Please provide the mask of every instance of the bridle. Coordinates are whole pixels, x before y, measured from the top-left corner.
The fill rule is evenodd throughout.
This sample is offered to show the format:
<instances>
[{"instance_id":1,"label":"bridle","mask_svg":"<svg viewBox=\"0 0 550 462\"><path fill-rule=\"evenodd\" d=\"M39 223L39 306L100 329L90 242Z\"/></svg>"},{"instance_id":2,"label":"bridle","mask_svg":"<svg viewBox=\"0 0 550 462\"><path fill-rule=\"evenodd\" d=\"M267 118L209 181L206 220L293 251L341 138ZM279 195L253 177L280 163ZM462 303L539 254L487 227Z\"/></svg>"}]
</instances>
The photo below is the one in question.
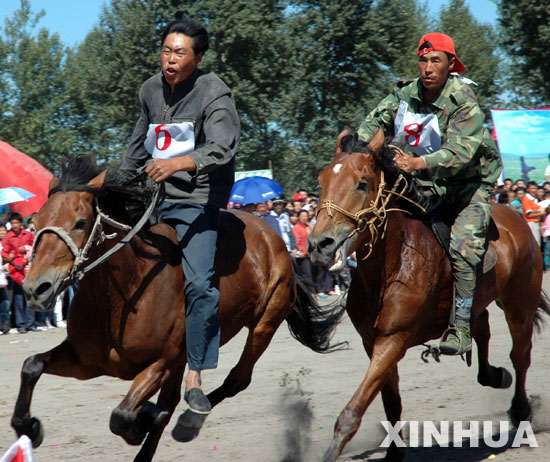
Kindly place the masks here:
<instances>
[{"instance_id":1,"label":"bridle","mask_svg":"<svg viewBox=\"0 0 550 462\"><path fill-rule=\"evenodd\" d=\"M400 174L391 189L387 189L383 170L381 170L380 182L375 199L371 201L369 206L354 213L350 212L339 206L335 202L330 199L325 199L318 208L317 215L325 208L330 219L333 217L333 211L339 212L351 220L356 226L345 239L348 239L357 233L363 233L367 228L370 232L370 240L364 244L369 249L364 259L368 258L372 252L374 244L378 241L379 237L383 240L387 227L387 212L398 211L412 215L409 211L397 208L387 208L389 202L392 196L396 196L411 202L425 212L425 208L403 195L408 187L408 182L404 176ZM383 227L381 235L379 229ZM402 188L399 187L403 184Z\"/></svg>"},{"instance_id":2,"label":"bridle","mask_svg":"<svg viewBox=\"0 0 550 462\"><path fill-rule=\"evenodd\" d=\"M119 222L111 218L100 210L97 199L94 199L94 203L96 212L96 218L93 226L87 241L83 248L79 249L70 235L64 228L55 226L48 226L39 230L36 234L31 253L31 264L35 255L38 244L45 233L52 233L56 235L67 245L73 256L74 260L73 265L68 275L62 282L61 286L68 283L83 279L84 275L106 261L132 239L140 230L150 217L156 205L160 188L158 186L147 209L143 215L133 228L130 226ZM84 268L81 268L88 259L88 253L93 244L100 245L106 240L117 238L118 232L106 234L103 228L103 224L109 225L117 229L128 232L115 246L106 252L93 262Z\"/></svg>"}]
</instances>

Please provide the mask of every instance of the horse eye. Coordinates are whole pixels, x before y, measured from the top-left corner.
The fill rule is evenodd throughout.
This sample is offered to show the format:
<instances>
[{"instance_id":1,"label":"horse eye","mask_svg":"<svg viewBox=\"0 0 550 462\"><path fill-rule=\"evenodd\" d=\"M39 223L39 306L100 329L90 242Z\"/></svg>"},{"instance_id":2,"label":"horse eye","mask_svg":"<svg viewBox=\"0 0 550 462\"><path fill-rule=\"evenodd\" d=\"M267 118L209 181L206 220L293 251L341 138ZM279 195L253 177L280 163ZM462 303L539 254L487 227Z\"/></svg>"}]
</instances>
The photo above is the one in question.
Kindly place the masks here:
<instances>
[{"instance_id":1,"label":"horse eye","mask_svg":"<svg viewBox=\"0 0 550 462\"><path fill-rule=\"evenodd\" d=\"M357 190L362 191L367 191L367 186L368 184L366 180L362 179L359 183L357 187Z\"/></svg>"},{"instance_id":2,"label":"horse eye","mask_svg":"<svg viewBox=\"0 0 550 462\"><path fill-rule=\"evenodd\" d=\"M74 230L84 230L86 227L86 221L85 219L82 219L78 220L73 229Z\"/></svg>"}]
</instances>

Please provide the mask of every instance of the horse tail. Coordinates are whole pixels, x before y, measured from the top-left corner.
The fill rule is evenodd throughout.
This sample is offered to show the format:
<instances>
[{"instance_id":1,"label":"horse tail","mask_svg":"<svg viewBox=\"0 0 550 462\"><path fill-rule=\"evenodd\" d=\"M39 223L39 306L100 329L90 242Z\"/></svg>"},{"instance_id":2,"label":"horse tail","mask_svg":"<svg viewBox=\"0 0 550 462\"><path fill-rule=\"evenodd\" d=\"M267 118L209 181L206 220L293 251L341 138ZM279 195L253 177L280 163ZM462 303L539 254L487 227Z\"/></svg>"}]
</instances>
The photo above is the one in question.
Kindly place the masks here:
<instances>
[{"instance_id":1,"label":"horse tail","mask_svg":"<svg viewBox=\"0 0 550 462\"><path fill-rule=\"evenodd\" d=\"M291 313L287 318L288 325L291 335L301 343L316 352L322 353L326 353L346 348L349 342L338 342L331 345L331 339L337 326L345 312L345 308L341 307L339 303L322 307L318 304L301 277L296 274L296 281L297 295L295 304Z\"/></svg>"},{"instance_id":2,"label":"horse tail","mask_svg":"<svg viewBox=\"0 0 550 462\"><path fill-rule=\"evenodd\" d=\"M535 313L534 322L535 330L537 334L541 332L545 320L543 316L545 314L550 316L550 300L547 294L543 291L541 291L541 295L538 309Z\"/></svg>"}]
</instances>

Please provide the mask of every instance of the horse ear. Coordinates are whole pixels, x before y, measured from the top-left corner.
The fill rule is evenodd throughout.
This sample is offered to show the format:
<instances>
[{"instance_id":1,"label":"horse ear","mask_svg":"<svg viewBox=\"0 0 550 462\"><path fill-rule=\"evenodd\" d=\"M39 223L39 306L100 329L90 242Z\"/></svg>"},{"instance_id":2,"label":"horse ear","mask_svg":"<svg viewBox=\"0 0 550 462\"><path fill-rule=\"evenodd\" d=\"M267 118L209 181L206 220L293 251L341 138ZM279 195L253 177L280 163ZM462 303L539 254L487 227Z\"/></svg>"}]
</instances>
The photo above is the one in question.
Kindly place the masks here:
<instances>
[{"instance_id":1,"label":"horse ear","mask_svg":"<svg viewBox=\"0 0 550 462\"><path fill-rule=\"evenodd\" d=\"M347 128L340 133L337 139L337 143L336 148L335 155L337 155L341 153L341 142L344 137L352 134L351 130Z\"/></svg>"},{"instance_id":2,"label":"horse ear","mask_svg":"<svg viewBox=\"0 0 550 462\"><path fill-rule=\"evenodd\" d=\"M100 174L92 179L88 182L87 186L93 189L100 189L102 188L104 184L107 171L107 169Z\"/></svg>"},{"instance_id":3,"label":"horse ear","mask_svg":"<svg viewBox=\"0 0 550 462\"><path fill-rule=\"evenodd\" d=\"M372 137L368 145L367 148L375 153L378 153L383 146L384 145L385 137L383 129L379 129L377 133Z\"/></svg>"},{"instance_id":4,"label":"horse ear","mask_svg":"<svg viewBox=\"0 0 550 462\"><path fill-rule=\"evenodd\" d=\"M49 184L49 191L50 191L56 187L59 183L60 182L59 178L54 176L51 180Z\"/></svg>"}]
</instances>

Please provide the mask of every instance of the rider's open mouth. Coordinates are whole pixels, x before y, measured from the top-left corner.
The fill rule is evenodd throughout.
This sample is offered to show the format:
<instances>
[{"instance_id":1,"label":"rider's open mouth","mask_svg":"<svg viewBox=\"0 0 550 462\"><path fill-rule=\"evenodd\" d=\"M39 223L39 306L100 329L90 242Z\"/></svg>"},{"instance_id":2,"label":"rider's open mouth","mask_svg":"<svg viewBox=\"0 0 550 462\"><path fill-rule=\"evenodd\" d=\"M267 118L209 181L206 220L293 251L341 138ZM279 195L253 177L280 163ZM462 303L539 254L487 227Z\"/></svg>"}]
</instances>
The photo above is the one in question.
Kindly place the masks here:
<instances>
[{"instance_id":1,"label":"rider's open mouth","mask_svg":"<svg viewBox=\"0 0 550 462\"><path fill-rule=\"evenodd\" d=\"M167 68L165 72L169 75L172 76L176 74L176 70L173 68Z\"/></svg>"}]
</instances>

